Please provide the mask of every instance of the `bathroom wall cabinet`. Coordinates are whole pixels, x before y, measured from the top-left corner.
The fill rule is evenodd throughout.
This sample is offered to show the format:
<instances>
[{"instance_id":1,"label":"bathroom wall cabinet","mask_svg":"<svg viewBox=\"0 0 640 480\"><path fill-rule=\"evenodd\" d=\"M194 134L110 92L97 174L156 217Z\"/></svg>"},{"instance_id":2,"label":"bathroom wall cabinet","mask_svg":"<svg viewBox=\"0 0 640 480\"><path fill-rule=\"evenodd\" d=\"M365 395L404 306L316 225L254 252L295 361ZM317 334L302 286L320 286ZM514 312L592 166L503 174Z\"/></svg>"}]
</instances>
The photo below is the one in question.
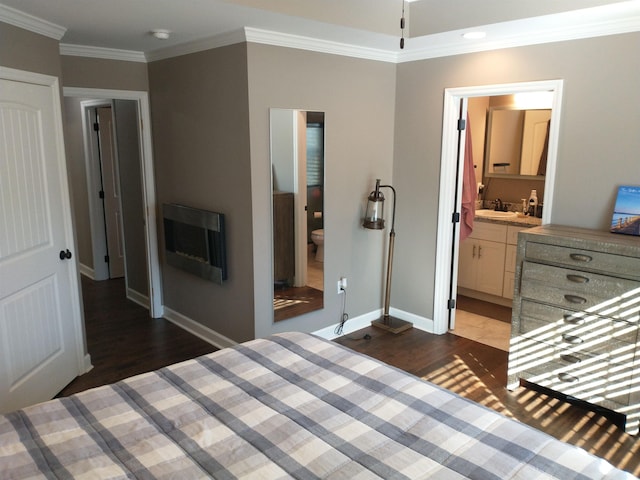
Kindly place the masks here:
<instances>
[{"instance_id":1,"label":"bathroom wall cabinet","mask_svg":"<svg viewBox=\"0 0 640 480\"><path fill-rule=\"evenodd\" d=\"M526 230L520 234L517 248L515 285L508 373L508 388L514 389L524 380L553 390L563 395L606 408L626 415L626 432L637 434L640 418L640 353L638 331L640 323L640 242L637 237L563 226L544 226Z\"/></svg>"}]
</instances>

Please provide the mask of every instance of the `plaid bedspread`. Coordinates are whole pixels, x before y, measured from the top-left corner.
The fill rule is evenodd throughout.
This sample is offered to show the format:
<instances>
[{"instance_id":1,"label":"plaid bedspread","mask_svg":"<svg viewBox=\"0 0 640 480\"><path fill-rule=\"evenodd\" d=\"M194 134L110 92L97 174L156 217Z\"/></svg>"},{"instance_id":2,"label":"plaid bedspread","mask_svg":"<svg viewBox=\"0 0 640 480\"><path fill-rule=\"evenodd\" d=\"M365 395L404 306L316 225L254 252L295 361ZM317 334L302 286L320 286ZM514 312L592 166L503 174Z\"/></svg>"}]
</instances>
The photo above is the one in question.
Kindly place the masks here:
<instances>
[{"instance_id":1,"label":"plaid bedspread","mask_svg":"<svg viewBox=\"0 0 640 480\"><path fill-rule=\"evenodd\" d=\"M128 478L194 479L201 478L243 478L360 479L547 478L572 479L632 477L596 457L431 384L331 342L301 333L288 333L257 340L109 385L0 416L0 479L70 478L95 479Z\"/></svg>"}]
</instances>

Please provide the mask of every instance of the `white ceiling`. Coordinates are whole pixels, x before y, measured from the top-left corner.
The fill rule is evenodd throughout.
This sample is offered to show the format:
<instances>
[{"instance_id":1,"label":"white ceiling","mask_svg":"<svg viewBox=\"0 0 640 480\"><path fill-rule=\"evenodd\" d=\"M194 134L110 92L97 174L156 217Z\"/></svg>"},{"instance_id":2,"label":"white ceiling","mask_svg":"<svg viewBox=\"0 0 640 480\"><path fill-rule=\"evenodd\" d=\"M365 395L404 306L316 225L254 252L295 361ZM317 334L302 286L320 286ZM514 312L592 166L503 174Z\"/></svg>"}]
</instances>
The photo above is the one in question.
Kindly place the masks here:
<instances>
[{"instance_id":1,"label":"white ceiling","mask_svg":"<svg viewBox=\"0 0 640 480\"><path fill-rule=\"evenodd\" d=\"M402 0L20 0L0 0L0 20L20 26L42 22L54 32L58 31L63 48L86 47L137 52L147 59L155 59L183 52L187 45L201 44L208 39L230 38L238 32L257 41L278 44L290 43L308 46L312 41L324 46L319 50L355 48L368 53L355 56L383 57L389 54L398 61ZM405 50L401 53L406 60L510 46L640 30L640 0L421 0L405 4L407 22ZM478 28L487 32L486 38L473 44L461 38L463 31ZM172 32L169 40L159 40L150 35L152 29L166 29Z\"/></svg>"}]
</instances>

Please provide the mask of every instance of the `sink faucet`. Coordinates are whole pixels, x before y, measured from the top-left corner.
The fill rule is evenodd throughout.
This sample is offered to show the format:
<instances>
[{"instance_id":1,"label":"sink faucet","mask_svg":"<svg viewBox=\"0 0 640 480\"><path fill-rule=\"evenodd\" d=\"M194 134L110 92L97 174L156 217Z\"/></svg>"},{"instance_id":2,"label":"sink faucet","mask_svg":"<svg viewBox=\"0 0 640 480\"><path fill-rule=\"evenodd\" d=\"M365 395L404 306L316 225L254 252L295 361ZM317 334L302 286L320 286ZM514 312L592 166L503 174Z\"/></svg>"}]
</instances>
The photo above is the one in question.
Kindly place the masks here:
<instances>
[{"instance_id":1,"label":"sink faucet","mask_svg":"<svg viewBox=\"0 0 640 480\"><path fill-rule=\"evenodd\" d=\"M497 211L502 211L503 209L503 203L500 198L497 198L494 202L494 210Z\"/></svg>"}]
</instances>

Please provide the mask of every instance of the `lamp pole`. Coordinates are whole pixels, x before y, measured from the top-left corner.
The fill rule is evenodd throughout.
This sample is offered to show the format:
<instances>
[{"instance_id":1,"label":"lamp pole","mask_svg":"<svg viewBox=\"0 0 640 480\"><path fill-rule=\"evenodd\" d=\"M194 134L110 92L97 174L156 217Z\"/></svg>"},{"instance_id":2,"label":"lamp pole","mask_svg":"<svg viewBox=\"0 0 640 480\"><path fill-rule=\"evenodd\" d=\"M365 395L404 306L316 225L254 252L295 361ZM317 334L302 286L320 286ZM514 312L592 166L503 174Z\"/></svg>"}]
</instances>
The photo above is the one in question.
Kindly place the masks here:
<instances>
[{"instance_id":1,"label":"lamp pole","mask_svg":"<svg viewBox=\"0 0 640 480\"><path fill-rule=\"evenodd\" d=\"M380 180L377 179L375 191L370 194L366 217L364 223L365 228L374 229L384 229L384 220L382 217L382 208L379 209L384 201L384 197L380 192L380 188L390 188L393 194L393 205L389 238L384 304L383 309L383 314L381 318L371 322L372 326L377 327L395 333L399 333L413 327L412 323L399 319L390 316L389 312L394 248L395 238L396 191L394 187L390 185L380 185Z\"/></svg>"},{"instance_id":2,"label":"lamp pole","mask_svg":"<svg viewBox=\"0 0 640 480\"><path fill-rule=\"evenodd\" d=\"M392 269L395 238L395 227L396 193L395 189L390 185L381 185L381 187L390 188L393 193L393 200L392 219L389 240L387 265L386 278L385 295L383 315L383 322L388 325L391 322L389 312L391 287Z\"/></svg>"}]
</instances>

